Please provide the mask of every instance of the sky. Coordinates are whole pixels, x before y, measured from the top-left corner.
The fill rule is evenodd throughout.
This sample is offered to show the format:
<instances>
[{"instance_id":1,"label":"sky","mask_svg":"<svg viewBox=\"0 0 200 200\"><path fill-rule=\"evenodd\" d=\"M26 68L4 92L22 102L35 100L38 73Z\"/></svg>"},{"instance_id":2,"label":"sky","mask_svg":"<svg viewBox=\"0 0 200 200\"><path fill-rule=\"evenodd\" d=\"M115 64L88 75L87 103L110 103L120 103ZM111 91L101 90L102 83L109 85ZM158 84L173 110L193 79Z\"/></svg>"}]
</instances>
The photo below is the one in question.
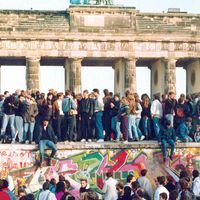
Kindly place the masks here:
<instances>
[{"instance_id":1,"label":"sky","mask_svg":"<svg viewBox=\"0 0 200 200\"><path fill-rule=\"evenodd\" d=\"M180 8L180 10L190 13L200 13L200 0L144 0L113 0L114 4L117 5L129 6L134 7L141 12L167 12L168 8ZM110 67L82 67L82 89L87 89L92 90L92 88L98 87L102 91L105 87L112 91L114 90L114 70ZM0 0L0 9L4 9L31 10L29 9L38 10L66 10L69 5L69 0ZM17 88L24 89L26 84L25 77L25 66L1 66L1 92L8 90L12 92ZM50 88L54 88L59 91L64 91L64 68L56 66L52 67L42 66L40 69L40 73L41 85L40 90L46 92ZM150 69L143 67L137 67L137 88L139 94L146 93L150 94ZM185 93L186 89L186 74L185 70L181 68L177 68L177 96L181 93ZM55 78L55 72L59 81L52 82L52 78L56 79ZM7 77L12 75L12 83ZM144 76L146 81L144 82Z\"/></svg>"}]
</instances>

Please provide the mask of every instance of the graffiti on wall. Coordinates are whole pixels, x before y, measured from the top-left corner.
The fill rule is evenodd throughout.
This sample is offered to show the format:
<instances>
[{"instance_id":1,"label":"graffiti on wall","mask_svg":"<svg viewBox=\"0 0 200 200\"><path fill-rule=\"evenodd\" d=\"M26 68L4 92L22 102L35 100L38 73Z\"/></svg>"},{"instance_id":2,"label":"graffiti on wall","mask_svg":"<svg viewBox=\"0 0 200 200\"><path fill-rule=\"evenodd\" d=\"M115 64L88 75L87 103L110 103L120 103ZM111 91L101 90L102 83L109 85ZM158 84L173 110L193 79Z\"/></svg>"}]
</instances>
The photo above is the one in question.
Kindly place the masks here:
<instances>
[{"instance_id":1,"label":"graffiti on wall","mask_svg":"<svg viewBox=\"0 0 200 200\"><path fill-rule=\"evenodd\" d=\"M189 170L200 169L200 148L183 148L181 149L176 149L175 156L173 160L174 161L168 160L166 164L163 163L162 154L159 149L121 149L111 150L105 149L95 150L59 150L56 157L53 161L53 165L40 168L34 165L39 152L23 151L18 151L10 150L0 151L0 177L9 177L14 188L19 183L23 182L30 191L35 192L40 189L45 179L58 178L59 175L64 175L70 182L72 186L71 192L78 198L81 178L87 178L89 181L90 187L100 194L105 178L106 172L113 172L115 178L124 182L125 182L127 175L131 173L137 178L141 170L145 168L148 169L148 176L153 186L155 177L162 175L171 175L176 181L180 170L187 168Z\"/></svg>"}]
</instances>

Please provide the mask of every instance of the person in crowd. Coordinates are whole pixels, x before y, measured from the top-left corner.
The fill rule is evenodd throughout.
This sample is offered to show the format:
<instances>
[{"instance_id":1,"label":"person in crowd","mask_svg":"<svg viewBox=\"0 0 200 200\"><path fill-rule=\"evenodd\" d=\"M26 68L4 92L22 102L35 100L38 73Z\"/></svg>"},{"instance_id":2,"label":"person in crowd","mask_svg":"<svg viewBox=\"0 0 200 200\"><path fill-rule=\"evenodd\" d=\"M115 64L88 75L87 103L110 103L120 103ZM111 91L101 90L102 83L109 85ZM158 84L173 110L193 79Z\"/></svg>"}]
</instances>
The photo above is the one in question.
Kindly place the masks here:
<instances>
[{"instance_id":1,"label":"person in crowd","mask_svg":"<svg viewBox=\"0 0 200 200\"><path fill-rule=\"evenodd\" d=\"M23 117L25 113L25 101L24 103L25 98L21 95L19 95L18 98L18 100L16 104L15 111L15 124L16 130L18 134L19 143L23 143L24 139L23 130Z\"/></svg>"},{"instance_id":2,"label":"person in crowd","mask_svg":"<svg viewBox=\"0 0 200 200\"><path fill-rule=\"evenodd\" d=\"M35 198L33 194L31 193L27 194L27 195L20 198L19 200L35 200Z\"/></svg>"},{"instance_id":3,"label":"person in crowd","mask_svg":"<svg viewBox=\"0 0 200 200\"><path fill-rule=\"evenodd\" d=\"M0 127L2 127L3 115L4 117L3 110L3 105L4 99L4 95L0 94Z\"/></svg>"},{"instance_id":4,"label":"person in crowd","mask_svg":"<svg viewBox=\"0 0 200 200\"><path fill-rule=\"evenodd\" d=\"M159 95L155 94L154 97L154 99L151 105L151 115L153 122L153 126L155 137L159 142L160 134L160 130L161 124L160 122L163 115L162 105L159 99Z\"/></svg>"},{"instance_id":5,"label":"person in crowd","mask_svg":"<svg viewBox=\"0 0 200 200\"><path fill-rule=\"evenodd\" d=\"M186 102L185 101L185 95L183 94L181 94L180 98L179 98L177 103L175 107L175 110L174 125L175 130L181 123L185 122L185 119L187 115L189 112L189 108Z\"/></svg>"},{"instance_id":6,"label":"person in crowd","mask_svg":"<svg viewBox=\"0 0 200 200\"><path fill-rule=\"evenodd\" d=\"M57 151L57 148L55 144L57 143L57 139L54 132L52 127L51 126L48 121L48 119L44 119L43 121L43 125L40 127L39 131L39 135L38 140L40 152L40 166L41 166L44 160L44 151L46 146L50 148L52 151L48 162L49 166L51 164L51 160L55 155Z\"/></svg>"},{"instance_id":7,"label":"person in crowd","mask_svg":"<svg viewBox=\"0 0 200 200\"><path fill-rule=\"evenodd\" d=\"M121 124L119 115L120 107L120 98L118 94L115 94L113 98L111 99L110 104L110 111L109 113L111 117L111 129L114 131L115 137L114 137L116 142L120 141L121 132L120 127Z\"/></svg>"},{"instance_id":8,"label":"person in crowd","mask_svg":"<svg viewBox=\"0 0 200 200\"><path fill-rule=\"evenodd\" d=\"M122 182L118 182L116 185L116 189L118 194L118 196L117 200L125 200L124 191L124 187ZM128 200L128 198L126 199Z\"/></svg>"},{"instance_id":9,"label":"person in crowd","mask_svg":"<svg viewBox=\"0 0 200 200\"><path fill-rule=\"evenodd\" d=\"M47 118L48 119L50 124L52 125L53 110L53 94L52 93L48 93L47 96L46 103L47 105L46 110L46 114L44 118Z\"/></svg>"},{"instance_id":10,"label":"person in crowd","mask_svg":"<svg viewBox=\"0 0 200 200\"><path fill-rule=\"evenodd\" d=\"M130 174L127 176L126 183L124 186L124 199L128 200L128 198L129 200L132 194L132 184L131 186L132 182L136 181L135 177L131 174Z\"/></svg>"},{"instance_id":11,"label":"person in crowd","mask_svg":"<svg viewBox=\"0 0 200 200\"><path fill-rule=\"evenodd\" d=\"M142 128L144 135L147 138L145 139L150 139L151 137L151 107L150 100L148 96L147 96L143 98L141 106L142 106L141 118L142 122Z\"/></svg>"},{"instance_id":12,"label":"person in crowd","mask_svg":"<svg viewBox=\"0 0 200 200\"><path fill-rule=\"evenodd\" d=\"M77 105L72 95L72 92L68 90L65 93L65 97L62 102L62 109L64 113L64 125L65 123L64 130L64 141L69 140L69 141L73 141L75 137L76 118L77 112Z\"/></svg>"},{"instance_id":13,"label":"person in crowd","mask_svg":"<svg viewBox=\"0 0 200 200\"><path fill-rule=\"evenodd\" d=\"M111 97L109 93L108 89L104 89L103 92L104 93L103 102L104 106L103 111L103 118L102 116L103 127L105 131L105 136L104 140L106 141L110 141L111 137L111 122L110 109Z\"/></svg>"},{"instance_id":14,"label":"person in crowd","mask_svg":"<svg viewBox=\"0 0 200 200\"><path fill-rule=\"evenodd\" d=\"M141 141L145 139L145 137L141 131L140 128L141 115L142 109L141 103L139 97L140 96L136 93L134 94L136 106L136 122L137 132L139 137L139 141L140 139Z\"/></svg>"},{"instance_id":15,"label":"person in crowd","mask_svg":"<svg viewBox=\"0 0 200 200\"><path fill-rule=\"evenodd\" d=\"M19 187L17 193L17 199L20 199L22 197L27 195L27 194L24 188L23 187Z\"/></svg>"},{"instance_id":16,"label":"person in crowd","mask_svg":"<svg viewBox=\"0 0 200 200\"><path fill-rule=\"evenodd\" d=\"M178 200L178 191L176 190L174 190L170 192L169 197L170 200Z\"/></svg>"},{"instance_id":17,"label":"person in crowd","mask_svg":"<svg viewBox=\"0 0 200 200\"><path fill-rule=\"evenodd\" d=\"M57 179L53 178L50 180L50 185L49 189L51 192L55 194L56 188L56 180Z\"/></svg>"},{"instance_id":18,"label":"person in crowd","mask_svg":"<svg viewBox=\"0 0 200 200\"><path fill-rule=\"evenodd\" d=\"M50 183L51 182L47 181L43 184L43 190L39 195L38 200L46 200L44 199L49 200L56 200L56 198L55 194L50 191Z\"/></svg>"},{"instance_id":19,"label":"person in crowd","mask_svg":"<svg viewBox=\"0 0 200 200\"><path fill-rule=\"evenodd\" d=\"M96 87L94 90L93 88L93 93L95 97L95 105L94 110L96 130L97 142L104 142L103 126L102 122L103 112L104 105L102 101L101 103L99 96L100 96L99 91Z\"/></svg>"},{"instance_id":20,"label":"person in crowd","mask_svg":"<svg viewBox=\"0 0 200 200\"><path fill-rule=\"evenodd\" d=\"M9 187L9 185L8 181L4 179L0 179L0 198L3 200L16 200L16 198L13 192L9 190L8 185Z\"/></svg>"},{"instance_id":21,"label":"person in crowd","mask_svg":"<svg viewBox=\"0 0 200 200\"><path fill-rule=\"evenodd\" d=\"M174 190L175 190L175 184L173 182L173 177L169 175L168 177L167 175L167 182L165 186L165 187L169 192L169 193Z\"/></svg>"},{"instance_id":22,"label":"person in crowd","mask_svg":"<svg viewBox=\"0 0 200 200\"><path fill-rule=\"evenodd\" d=\"M132 187L133 193L132 198L133 200L136 199L140 199L151 200L151 198L144 190L140 185L138 182L139 181L136 181L132 182Z\"/></svg>"},{"instance_id":23,"label":"person in crowd","mask_svg":"<svg viewBox=\"0 0 200 200\"><path fill-rule=\"evenodd\" d=\"M197 200L200 200L200 180L199 171L197 170L193 170L192 175L193 175L193 179L192 190Z\"/></svg>"},{"instance_id":24,"label":"person in crowd","mask_svg":"<svg viewBox=\"0 0 200 200\"><path fill-rule=\"evenodd\" d=\"M172 90L170 93L169 91L168 97L165 102L165 117L166 119L171 121L171 125L173 128L174 124L175 109L177 102L175 98L175 94Z\"/></svg>"},{"instance_id":25,"label":"person in crowd","mask_svg":"<svg viewBox=\"0 0 200 200\"><path fill-rule=\"evenodd\" d=\"M11 132L12 143L15 143L16 135L15 126L14 121L15 123L15 111L16 101L14 95L10 95L8 91L6 94L5 92L5 99L3 103L3 120L1 130L1 134L0 136L2 140L4 140L6 136L6 129L9 122Z\"/></svg>"},{"instance_id":26,"label":"person in crowd","mask_svg":"<svg viewBox=\"0 0 200 200\"><path fill-rule=\"evenodd\" d=\"M193 99L192 95L187 94L186 97L185 103L187 104L188 110L186 117L191 117L192 119L195 115L195 104L196 104Z\"/></svg>"},{"instance_id":27,"label":"person in crowd","mask_svg":"<svg viewBox=\"0 0 200 200\"><path fill-rule=\"evenodd\" d=\"M38 97L36 97L36 100L35 98L37 104L38 110L38 115L36 116L35 123L36 134L39 134L37 133L39 129L39 128L42 124L43 119L46 118L47 118L47 110L48 108L47 103L45 97L45 93L40 93Z\"/></svg>"},{"instance_id":28,"label":"person in crowd","mask_svg":"<svg viewBox=\"0 0 200 200\"><path fill-rule=\"evenodd\" d=\"M147 169L142 169L140 173L141 175L137 180L139 184L149 196L150 197L154 196L153 195L153 191L152 186L149 179L146 177L146 175L148 171Z\"/></svg>"},{"instance_id":29,"label":"person in crowd","mask_svg":"<svg viewBox=\"0 0 200 200\"><path fill-rule=\"evenodd\" d=\"M129 134L129 125L128 127L129 123L129 103L126 97L122 97L121 102L121 104L119 112L119 116L121 120L121 130L123 134L124 139L124 143L128 143L128 138L129 140L129 141L133 141L133 139L130 139L132 135L132 133L130 137L128 136Z\"/></svg>"},{"instance_id":30,"label":"person in crowd","mask_svg":"<svg viewBox=\"0 0 200 200\"><path fill-rule=\"evenodd\" d=\"M168 94L162 94L161 96L162 100L161 101L163 113L163 116L161 117L165 117L165 103L166 101L168 96L166 95Z\"/></svg>"},{"instance_id":31,"label":"person in crowd","mask_svg":"<svg viewBox=\"0 0 200 200\"><path fill-rule=\"evenodd\" d=\"M176 137L174 128L171 125L171 121L166 121L164 126L161 129L160 134L161 140L160 138L161 143L161 147L163 155L163 162L166 162L167 154L167 144L169 144L171 149L170 156L169 156L172 161L175 147Z\"/></svg>"},{"instance_id":32,"label":"person in crowd","mask_svg":"<svg viewBox=\"0 0 200 200\"><path fill-rule=\"evenodd\" d=\"M35 118L38 114L38 108L34 98L29 96L26 96L25 107L24 118L23 116L24 120L24 144L28 138L29 144L31 144L33 140L33 133L35 125ZM27 137L28 132L29 134Z\"/></svg>"},{"instance_id":33,"label":"person in crowd","mask_svg":"<svg viewBox=\"0 0 200 200\"><path fill-rule=\"evenodd\" d=\"M63 93L58 93L57 96L57 100L54 101L52 109L53 114L54 130L57 136L59 142L63 141L62 133L62 129L64 122L64 113L62 107Z\"/></svg>"},{"instance_id":34,"label":"person in crowd","mask_svg":"<svg viewBox=\"0 0 200 200\"><path fill-rule=\"evenodd\" d=\"M169 191L164 187L165 183L165 179L166 180L164 176L159 176L155 181L157 187L154 194L154 200L159 200L161 192L162 193L166 193L167 195L167 200L169 199Z\"/></svg>"},{"instance_id":35,"label":"person in crowd","mask_svg":"<svg viewBox=\"0 0 200 200\"><path fill-rule=\"evenodd\" d=\"M94 191L92 189L88 189L87 192L85 192L82 199L80 200L99 200L98 194Z\"/></svg>"},{"instance_id":36,"label":"person in crowd","mask_svg":"<svg viewBox=\"0 0 200 200\"><path fill-rule=\"evenodd\" d=\"M165 193L161 193L159 197L159 200L167 200L168 198L167 199L167 194Z\"/></svg>"},{"instance_id":37,"label":"person in crowd","mask_svg":"<svg viewBox=\"0 0 200 200\"><path fill-rule=\"evenodd\" d=\"M135 102L135 98L134 94L130 93L128 96L129 109L128 122L128 131L129 141L134 141L134 139L137 141L139 141L139 137L136 123L136 115L137 115L136 111L137 107L137 103Z\"/></svg>"},{"instance_id":38,"label":"person in crowd","mask_svg":"<svg viewBox=\"0 0 200 200\"><path fill-rule=\"evenodd\" d=\"M177 134L178 140L180 140L182 142L193 142L194 132L194 130L192 124L192 119L191 117L187 117L186 121L183 121L178 127L176 131L176 136ZM191 137L189 136L193 136Z\"/></svg>"},{"instance_id":39,"label":"person in crowd","mask_svg":"<svg viewBox=\"0 0 200 200\"><path fill-rule=\"evenodd\" d=\"M64 181L59 181L56 185L56 191L55 196L57 200L61 200L61 199L65 192L65 185Z\"/></svg>"},{"instance_id":40,"label":"person in crowd","mask_svg":"<svg viewBox=\"0 0 200 200\"><path fill-rule=\"evenodd\" d=\"M181 179L180 181L181 191L179 193L180 200L193 200L195 198L193 194L189 191L189 184L188 180L184 179Z\"/></svg>"},{"instance_id":41,"label":"person in crowd","mask_svg":"<svg viewBox=\"0 0 200 200\"><path fill-rule=\"evenodd\" d=\"M90 121L92 117L93 112L92 107L92 102L89 98L89 94L88 90L84 90L83 93L83 98L80 100L78 108L78 111L80 115L81 123L81 142L87 142L85 141L92 142L93 137L92 134L92 132L90 126Z\"/></svg>"},{"instance_id":42,"label":"person in crowd","mask_svg":"<svg viewBox=\"0 0 200 200\"><path fill-rule=\"evenodd\" d=\"M80 191L80 200L84 200L86 194L89 190L90 189L88 181L86 178L83 178L80 180L81 184L80 182L81 185L79 193Z\"/></svg>"},{"instance_id":43,"label":"person in crowd","mask_svg":"<svg viewBox=\"0 0 200 200\"><path fill-rule=\"evenodd\" d=\"M76 198L71 195L69 190L71 186L70 182L67 180L64 181L65 185L65 191L61 199L62 200L76 200L74 199Z\"/></svg>"},{"instance_id":44,"label":"person in crowd","mask_svg":"<svg viewBox=\"0 0 200 200\"><path fill-rule=\"evenodd\" d=\"M116 188L116 186L118 182L118 181L113 178L113 174L109 172L107 174L106 172L107 179L104 184L102 190L103 195L104 193L104 200L117 200L118 196Z\"/></svg>"}]
</instances>

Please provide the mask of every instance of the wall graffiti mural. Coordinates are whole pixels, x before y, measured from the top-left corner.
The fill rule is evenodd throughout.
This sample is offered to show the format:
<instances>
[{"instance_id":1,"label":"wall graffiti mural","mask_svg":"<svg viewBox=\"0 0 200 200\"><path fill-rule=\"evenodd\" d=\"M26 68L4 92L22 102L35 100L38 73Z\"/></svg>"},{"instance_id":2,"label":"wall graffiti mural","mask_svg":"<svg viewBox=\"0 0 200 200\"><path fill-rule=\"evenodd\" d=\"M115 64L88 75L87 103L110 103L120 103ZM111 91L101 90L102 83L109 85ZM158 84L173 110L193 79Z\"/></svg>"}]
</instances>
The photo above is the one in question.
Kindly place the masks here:
<instances>
[{"instance_id":1,"label":"wall graffiti mural","mask_svg":"<svg viewBox=\"0 0 200 200\"><path fill-rule=\"evenodd\" d=\"M38 151L23 150L0 150L0 178L8 178L9 180L11 189L17 188L18 184L23 184L32 192L38 192L40 189L45 179L58 178L58 175L64 175L70 182L72 186L72 193L78 200L79 198L80 178L88 178L91 188L101 194L101 191L105 177L106 172L114 172L114 178L125 182L127 175L131 173L137 178L141 169L148 168L148 176L154 186L154 180L156 176L164 174L165 175L171 175L176 181L180 170L186 168L189 170L200 169L200 148L177 148L175 154L174 161L168 160L166 164L163 164L162 154L160 149L102 149L80 150L59 150L56 157L53 161L53 166L45 166L39 169L35 164L35 160L38 159L39 153Z\"/></svg>"}]
</instances>

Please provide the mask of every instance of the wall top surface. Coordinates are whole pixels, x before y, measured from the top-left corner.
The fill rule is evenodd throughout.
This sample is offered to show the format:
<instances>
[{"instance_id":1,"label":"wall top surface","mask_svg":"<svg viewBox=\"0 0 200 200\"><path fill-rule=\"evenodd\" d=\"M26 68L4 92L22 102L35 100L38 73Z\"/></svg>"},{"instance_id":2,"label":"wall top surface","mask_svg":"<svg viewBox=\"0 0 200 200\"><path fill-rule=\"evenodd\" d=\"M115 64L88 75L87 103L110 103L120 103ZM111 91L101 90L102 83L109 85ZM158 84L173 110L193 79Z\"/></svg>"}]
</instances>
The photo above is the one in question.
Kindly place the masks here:
<instances>
[{"instance_id":1,"label":"wall top surface","mask_svg":"<svg viewBox=\"0 0 200 200\"><path fill-rule=\"evenodd\" d=\"M83 149L87 150L98 149L160 149L160 147L156 141L145 141L141 142L136 142L127 144L110 142L98 143L93 143L95 142L89 143L83 143L79 142L73 143L66 143L68 144L61 143L57 144L58 149L61 150L78 150ZM13 149L18 150L38 150L38 145L30 145L12 144L2 144L4 145L0 145L0 151L3 150ZM176 146L177 149L191 148L195 148L199 149L199 154L200 152L200 143L178 143Z\"/></svg>"}]
</instances>

